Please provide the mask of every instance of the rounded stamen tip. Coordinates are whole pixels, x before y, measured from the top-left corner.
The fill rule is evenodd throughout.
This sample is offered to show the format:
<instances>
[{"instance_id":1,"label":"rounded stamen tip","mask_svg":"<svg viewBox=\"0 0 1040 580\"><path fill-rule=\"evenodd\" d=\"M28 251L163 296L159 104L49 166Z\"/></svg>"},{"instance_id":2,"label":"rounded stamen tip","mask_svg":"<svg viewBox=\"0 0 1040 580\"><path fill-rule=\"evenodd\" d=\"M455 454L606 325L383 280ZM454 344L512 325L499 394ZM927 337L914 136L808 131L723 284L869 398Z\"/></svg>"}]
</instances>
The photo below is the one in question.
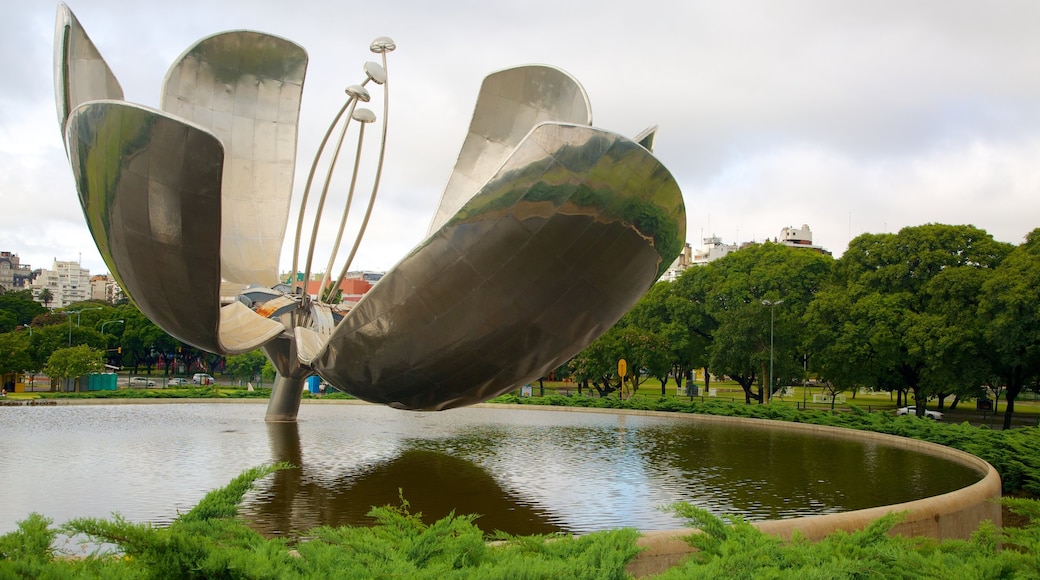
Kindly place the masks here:
<instances>
[{"instance_id":1,"label":"rounded stamen tip","mask_svg":"<svg viewBox=\"0 0 1040 580\"><path fill-rule=\"evenodd\" d=\"M366 88L359 85L350 85L345 90L346 94L362 102L370 102L370 95Z\"/></svg>"},{"instance_id":2,"label":"rounded stamen tip","mask_svg":"<svg viewBox=\"0 0 1040 580\"><path fill-rule=\"evenodd\" d=\"M393 52L396 48L395 42L389 37L385 36L381 36L372 41L370 45L371 52L378 54Z\"/></svg>"},{"instance_id":3,"label":"rounded stamen tip","mask_svg":"<svg viewBox=\"0 0 1040 580\"><path fill-rule=\"evenodd\" d=\"M376 119L376 115L370 110L366 108L356 108L352 114L353 119L362 123L373 123Z\"/></svg>"},{"instance_id":4,"label":"rounded stamen tip","mask_svg":"<svg viewBox=\"0 0 1040 580\"><path fill-rule=\"evenodd\" d=\"M364 64L364 72L371 80L381 85L385 83L387 78L386 72L380 64L369 61Z\"/></svg>"}]
</instances>

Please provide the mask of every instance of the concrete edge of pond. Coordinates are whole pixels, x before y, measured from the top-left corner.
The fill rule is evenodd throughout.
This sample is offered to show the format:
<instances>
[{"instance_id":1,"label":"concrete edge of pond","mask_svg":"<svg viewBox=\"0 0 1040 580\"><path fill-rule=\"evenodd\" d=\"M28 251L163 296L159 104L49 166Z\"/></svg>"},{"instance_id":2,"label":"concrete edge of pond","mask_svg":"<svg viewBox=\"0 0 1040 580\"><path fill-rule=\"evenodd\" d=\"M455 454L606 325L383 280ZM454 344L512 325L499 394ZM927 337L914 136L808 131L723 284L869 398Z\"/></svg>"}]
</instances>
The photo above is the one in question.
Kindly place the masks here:
<instances>
[{"instance_id":1,"label":"concrete edge of pond","mask_svg":"<svg viewBox=\"0 0 1040 580\"><path fill-rule=\"evenodd\" d=\"M914 501L840 513L752 523L766 533L789 540L797 531L806 540L817 541L837 530L850 532L864 528L872 522L891 512L905 512L905 517L890 531L894 535L931 537L937 539L968 539L983 521L990 521L999 527L1001 523L1001 481L998 473L989 463L971 454L938 444L892 435L834 427L771 420L635 410L562 407L520 406L532 409L656 416L710 422L746 425L750 428L764 428L819 433L834 437L870 441L941 457L975 470L983 478L970 486L941 495ZM697 531L690 529L644 532L638 543L643 550L626 569L634 576L642 577L660 573L678 564L694 551L682 538ZM490 407L517 407L513 405L484 405Z\"/></svg>"},{"instance_id":2,"label":"concrete edge of pond","mask_svg":"<svg viewBox=\"0 0 1040 580\"><path fill-rule=\"evenodd\" d=\"M973 469L983 477L975 484L941 495L914 501L847 512L789 519L754 522L755 527L769 534L789 540L796 531L807 540L816 541L835 531L856 531L890 512L905 512L904 519L891 530L892 535L923 536L938 539L968 539L983 521L990 521L999 527L1001 523L1001 482L997 471L987 462L971 454L941 445L893 435L826 426L759 419L640 410L588 408L583 407L494 404L474 405L480 408L503 408L546 411L636 415L744 425L750 428L765 428L818 433L833 437L870 441L941 457ZM643 532L638 544L643 550L626 569L637 578L660 573L678 564L694 551L682 538L697 531L690 529ZM50 404L73 405L184 403L267 403L266 399L60 399ZM304 404L370 404L355 400L312 400L303 400Z\"/></svg>"}]
</instances>

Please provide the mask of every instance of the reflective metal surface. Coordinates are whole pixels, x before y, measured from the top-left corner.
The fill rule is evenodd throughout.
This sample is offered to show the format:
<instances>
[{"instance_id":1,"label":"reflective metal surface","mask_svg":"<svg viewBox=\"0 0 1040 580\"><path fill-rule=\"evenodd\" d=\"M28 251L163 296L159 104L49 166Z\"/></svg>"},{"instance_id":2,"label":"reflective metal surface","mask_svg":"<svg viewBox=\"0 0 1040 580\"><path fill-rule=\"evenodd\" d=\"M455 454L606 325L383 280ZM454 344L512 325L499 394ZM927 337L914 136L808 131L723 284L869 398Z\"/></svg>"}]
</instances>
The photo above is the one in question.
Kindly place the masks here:
<instances>
[{"instance_id":1,"label":"reflective metal surface","mask_svg":"<svg viewBox=\"0 0 1040 580\"><path fill-rule=\"evenodd\" d=\"M563 363L616 322L669 265L686 231L680 192L671 175L640 146L620 136L589 127L548 123L537 126L487 184L445 225L390 271L341 322L325 351L313 365L331 383L362 399L408 409L444 409L483 401L540 376Z\"/></svg>"},{"instance_id":2,"label":"reflective metal surface","mask_svg":"<svg viewBox=\"0 0 1040 580\"><path fill-rule=\"evenodd\" d=\"M433 233L452 217L491 177L533 127L542 122L553 121L588 125L592 123L591 105L583 88L571 75L555 67L540 65L530 65L502 70L488 75L482 83L469 129L458 158L428 232Z\"/></svg>"},{"instance_id":3,"label":"reflective metal surface","mask_svg":"<svg viewBox=\"0 0 1040 580\"><path fill-rule=\"evenodd\" d=\"M284 39L251 31L236 31L213 35L200 41L183 53L167 73L163 85L161 109L173 115L211 130L225 148L221 201L223 211L221 227L212 233L220 235L221 276L228 281L271 286L278 282L278 262L289 213L297 145L297 127L308 58L303 47Z\"/></svg>"},{"instance_id":4,"label":"reflective metal surface","mask_svg":"<svg viewBox=\"0 0 1040 580\"><path fill-rule=\"evenodd\" d=\"M123 93L119 83L99 52L73 13L63 4L59 4L56 20L54 69L55 93L59 124L63 128L72 109L85 102L104 99L123 100Z\"/></svg>"},{"instance_id":5,"label":"reflective metal surface","mask_svg":"<svg viewBox=\"0 0 1040 580\"><path fill-rule=\"evenodd\" d=\"M280 373L267 413L268 421L293 421L298 411L302 379L315 372L351 395L403 409L439 410L480 402L538 377L567 360L614 324L670 265L685 241L685 213L681 193L670 173L651 154L655 127L633 140L592 127L588 96L574 78L553 66L531 65L495 72L482 84L471 125L428 236L354 307L331 303L333 292L308 295L296 275L307 195L329 136L341 119L360 121L350 192L333 252L320 279L338 287L332 274L358 174L365 125L382 116L378 157L364 218L343 265L342 279L360 243L379 188L387 135L388 99L387 56L397 45L382 36L369 45L383 63L364 63L365 82L347 88L348 99L330 125L308 177L296 223L292 280L279 285L277 262L286 228L295 161L297 124L308 55L291 41L256 32L236 31L207 37L188 49L166 74L161 112L124 102L114 77L70 11L62 5L58 12L55 77L58 112L86 219L110 271L149 318L179 340L222 355L263 348ZM340 136L321 191L304 269L309 280L327 190L343 140ZM382 110L378 113L354 107L371 99L365 84L382 85Z\"/></svg>"}]
</instances>

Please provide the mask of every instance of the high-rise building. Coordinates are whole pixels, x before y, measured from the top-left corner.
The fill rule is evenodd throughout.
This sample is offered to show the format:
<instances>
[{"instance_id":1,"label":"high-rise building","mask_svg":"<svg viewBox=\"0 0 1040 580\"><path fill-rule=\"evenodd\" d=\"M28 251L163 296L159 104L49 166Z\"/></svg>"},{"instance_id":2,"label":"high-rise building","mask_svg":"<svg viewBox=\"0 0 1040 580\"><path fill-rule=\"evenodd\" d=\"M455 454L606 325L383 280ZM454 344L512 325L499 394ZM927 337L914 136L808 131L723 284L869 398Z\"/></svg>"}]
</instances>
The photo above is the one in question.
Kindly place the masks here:
<instances>
[{"instance_id":1,"label":"high-rise building","mask_svg":"<svg viewBox=\"0 0 1040 580\"><path fill-rule=\"evenodd\" d=\"M55 259L51 270L41 269L32 281L31 286L34 298L39 302L44 303L39 296L45 288L49 291L51 299L45 305L51 308L62 308L70 304L87 300L91 298L91 290L90 273L88 269L82 267L78 262L68 261L59 261Z\"/></svg>"}]
</instances>

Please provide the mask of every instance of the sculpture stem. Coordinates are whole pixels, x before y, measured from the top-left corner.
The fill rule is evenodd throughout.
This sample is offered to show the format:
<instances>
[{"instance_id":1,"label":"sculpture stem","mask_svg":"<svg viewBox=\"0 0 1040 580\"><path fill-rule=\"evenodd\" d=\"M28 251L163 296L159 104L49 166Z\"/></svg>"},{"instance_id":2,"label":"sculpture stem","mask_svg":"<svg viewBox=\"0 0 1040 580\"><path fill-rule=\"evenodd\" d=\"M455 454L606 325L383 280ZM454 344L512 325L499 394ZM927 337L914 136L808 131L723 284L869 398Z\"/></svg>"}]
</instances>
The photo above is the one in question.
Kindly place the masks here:
<instances>
[{"instance_id":1,"label":"sculpture stem","mask_svg":"<svg viewBox=\"0 0 1040 580\"><path fill-rule=\"evenodd\" d=\"M379 156L372 190L368 206L360 227L358 235L338 278L334 287L339 287L346 275L366 230L375 201L380 182L384 159L389 115L388 107L389 95L389 77L387 69L386 51L381 54L383 68L386 73L386 79L383 84L384 103L383 112L383 122Z\"/></svg>"},{"instance_id":2,"label":"sculpture stem","mask_svg":"<svg viewBox=\"0 0 1040 580\"><path fill-rule=\"evenodd\" d=\"M360 164L364 135L365 123L360 123L360 127L352 177L344 210L341 219L340 226L329 259L326 269L319 286L319 301L331 300L334 295L336 286L329 288L327 297L323 297L325 286L331 275L331 271L333 267L335 258L341 243L353 197L356 187Z\"/></svg>"},{"instance_id":3,"label":"sculpture stem","mask_svg":"<svg viewBox=\"0 0 1040 580\"><path fill-rule=\"evenodd\" d=\"M302 398L302 391L306 378L290 378L278 374L274 383L265 418L265 422L296 422Z\"/></svg>"},{"instance_id":4,"label":"sculpture stem","mask_svg":"<svg viewBox=\"0 0 1040 580\"><path fill-rule=\"evenodd\" d=\"M307 294L306 288L310 278L311 271L318 232L328 192L345 136L346 136L357 100L353 96L350 100L349 113L344 123L330 161L319 199L313 224L305 267L304 284L304 294ZM318 295L320 300L322 292L321 286L319 288ZM301 207L301 216L304 211Z\"/></svg>"},{"instance_id":5,"label":"sculpture stem","mask_svg":"<svg viewBox=\"0 0 1040 580\"><path fill-rule=\"evenodd\" d=\"M297 286L297 270L299 262L299 253L305 209L313 179L316 172L317 166L328 140L331 135L333 130L342 116L353 100L352 96L343 105L330 124L319 146L312 163L302 196L300 210L296 230L291 274L292 278L292 292L295 294Z\"/></svg>"}]
</instances>

